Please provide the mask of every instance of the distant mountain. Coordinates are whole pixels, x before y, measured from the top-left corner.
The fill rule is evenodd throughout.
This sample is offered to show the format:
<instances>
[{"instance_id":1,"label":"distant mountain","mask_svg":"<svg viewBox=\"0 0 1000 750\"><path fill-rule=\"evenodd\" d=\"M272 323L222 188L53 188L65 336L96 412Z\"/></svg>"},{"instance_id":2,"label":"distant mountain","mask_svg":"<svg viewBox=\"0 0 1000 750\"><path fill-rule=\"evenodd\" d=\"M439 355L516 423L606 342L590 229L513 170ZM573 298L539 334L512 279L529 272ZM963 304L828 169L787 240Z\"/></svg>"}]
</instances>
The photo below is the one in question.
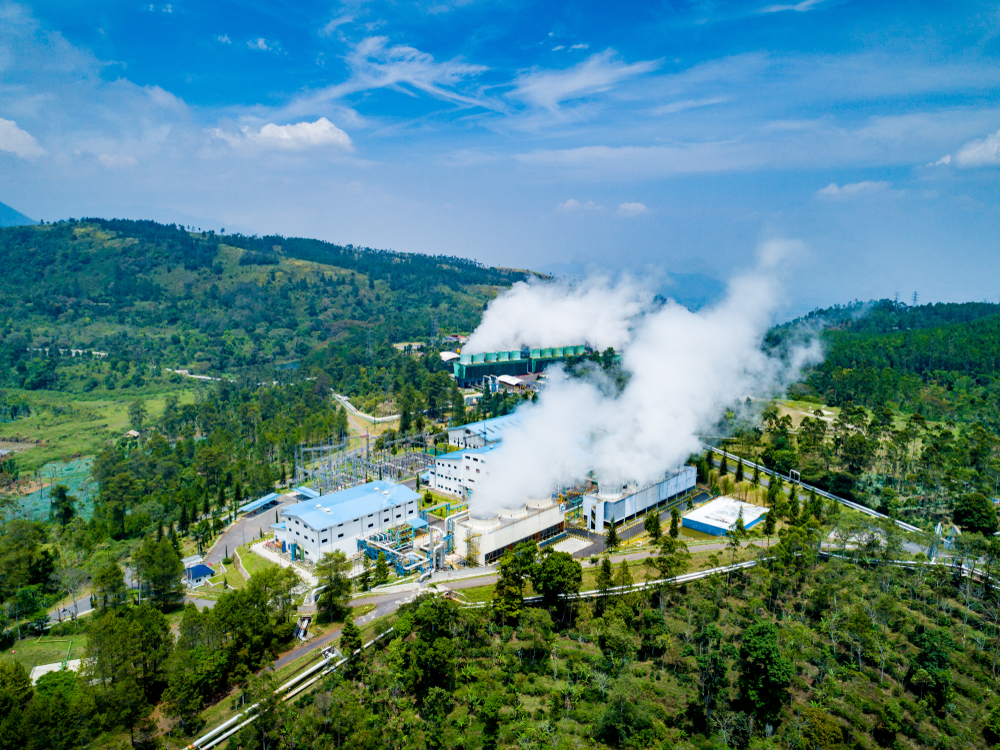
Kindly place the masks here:
<instances>
[{"instance_id":1,"label":"distant mountain","mask_svg":"<svg viewBox=\"0 0 1000 750\"><path fill-rule=\"evenodd\" d=\"M32 219L9 206L0 202L0 227L9 227L39 224L36 220Z\"/></svg>"}]
</instances>

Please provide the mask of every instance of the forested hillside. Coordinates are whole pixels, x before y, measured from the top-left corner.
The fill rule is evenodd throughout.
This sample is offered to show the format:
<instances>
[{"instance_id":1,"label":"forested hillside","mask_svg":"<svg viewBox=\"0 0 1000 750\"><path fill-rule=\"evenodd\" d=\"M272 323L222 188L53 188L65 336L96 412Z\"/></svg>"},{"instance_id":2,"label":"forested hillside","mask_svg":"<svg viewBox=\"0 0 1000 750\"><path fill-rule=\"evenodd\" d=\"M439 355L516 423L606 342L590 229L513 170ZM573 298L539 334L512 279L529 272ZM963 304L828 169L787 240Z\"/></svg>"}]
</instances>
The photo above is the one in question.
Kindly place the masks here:
<instances>
[{"instance_id":1,"label":"forested hillside","mask_svg":"<svg viewBox=\"0 0 1000 750\"><path fill-rule=\"evenodd\" d=\"M1000 430L1000 305L985 303L939 304L912 307L886 300L821 310L775 329L769 338L773 344L811 324L823 328L824 360L809 373L805 385L795 389L799 396L814 397L836 407L849 402L878 410L886 405L935 420L978 421Z\"/></svg>"},{"instance_id":2,"label":"forested hillside","mask_svg":"<svg viewBox=\"0 0 1000 750\"><path fill-rule=\"evenodd\" d=\"M296 238L227 236L194 232L149 221L90 219L0 230L0 256L7 282L0 291L0 305L6 311L0 332L0 384L31 389L60 387L59 369L73 350L107 352L110 359L153 364L217 375L239 373L295 363L329 342L338 342L362 326L375 343L427 338L438 332L469 331L496 290L525 277L523 273L483 267L469 260L397 253ZM91 389L98 386L98 379L86 379Z\"/></svg>"}]
</instances>

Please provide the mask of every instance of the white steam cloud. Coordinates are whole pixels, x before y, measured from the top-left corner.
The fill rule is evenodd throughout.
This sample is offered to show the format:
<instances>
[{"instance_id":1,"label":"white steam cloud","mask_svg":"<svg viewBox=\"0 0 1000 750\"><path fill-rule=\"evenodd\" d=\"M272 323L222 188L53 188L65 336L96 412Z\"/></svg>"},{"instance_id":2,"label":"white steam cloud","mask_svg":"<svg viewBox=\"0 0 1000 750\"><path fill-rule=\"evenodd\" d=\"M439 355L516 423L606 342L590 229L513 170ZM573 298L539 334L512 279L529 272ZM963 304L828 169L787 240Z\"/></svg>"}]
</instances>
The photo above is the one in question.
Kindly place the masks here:
<instances>
[{"instance_id":1,"label":"white steam cloud","mask_svg":"<svg viewBox=\"0 0 1000 750\"><path fill-rule=\"evenodd\" d=\"M694 313L671 301L657 309L646 291L627 280L613 286L605 279L591 280L571 289L560 283L519 284L491 304L481 325L468 342L479 350L514 348L522 342L534 346L560 346L587 340L598 347L612 345L622 352L622 367L631 377L620 393L599 370L584 378L571 378L560 368L549 368L547 385L535 403L518 408L519 423L505 430L503 442L490 456L490 471L472 497L471 511L476 517L491 517L498 508L520 506L528 499L546 497L554 490L584 480L591 471L607 487L633 481L644 484L658 480L700 448L699 435L716 424L725 408L749 395L770 395L789 383L807 362L819 360L819 342L792 351L784 360L764 353L760 347L780 297L777 267L800 246L795 242L773 241L760 246L757 269L730 282L727 297L713 308Z\"/></svg>"},{"instance_id":2,"label":"white steam cloud","mask_svg":"<svg viewBox=\"0 0 1000 750\"><path fill-rule=\"evenodd\" d=\"M492 302L484 314L482 322L467 341L463 351L470 353L518 349L522 346L540 348L588 344L599 351L611 346L620 351L631 340L633 320L652 304L653 295L628 279L613 283L605 277L594 277L583 284L574 286L565 283L535 281L519 282Z\"/></svg>"}]
</instances>

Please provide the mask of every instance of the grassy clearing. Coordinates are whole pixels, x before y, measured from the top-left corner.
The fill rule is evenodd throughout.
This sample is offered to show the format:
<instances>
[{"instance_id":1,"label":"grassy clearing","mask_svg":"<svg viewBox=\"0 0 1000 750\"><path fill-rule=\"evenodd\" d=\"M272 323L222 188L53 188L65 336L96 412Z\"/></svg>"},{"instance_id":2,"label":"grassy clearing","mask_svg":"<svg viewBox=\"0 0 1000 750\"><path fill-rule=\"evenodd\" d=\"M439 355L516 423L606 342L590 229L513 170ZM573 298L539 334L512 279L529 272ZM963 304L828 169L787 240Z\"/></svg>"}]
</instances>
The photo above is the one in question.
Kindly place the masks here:
<instances>
[{"instance_id":1,"label":"grassy clearing","mask_svg":"<svg viewBox=\"0 0 1000 750\"><path fill-rule=\"evenodd\" d=\"M23 471L35 471L49 462L97 454L111 440L117 439L130 428L128 413L130 403L137 398L145 403L149 421L162 415L166 396L172 394L177 396L181 404L195 402L195 389L188 384L184 386L163 384L113 393L95 395L41 390L25 391L18 389L7 389L9 393L26 396L32 408L32 415L5 426L5 432L43 443L17 454Z\"/></svg>"},{"instance_id":2,"label":"grassy clearing","mask_svg":"<svg viewBox=\"0 0 1000 750\"><path fill-rule=\"evenodd\" d=\"M11 648L1 653L3 657L9 656L24 665L29 672L34 666L59 662L66 658L69 649L70 659L78 659L83 657L87 643L87 636L83 634L76 634L72 636L51 637L45 636L35 639L19 641Z\"/></svg>"}]
</instances>

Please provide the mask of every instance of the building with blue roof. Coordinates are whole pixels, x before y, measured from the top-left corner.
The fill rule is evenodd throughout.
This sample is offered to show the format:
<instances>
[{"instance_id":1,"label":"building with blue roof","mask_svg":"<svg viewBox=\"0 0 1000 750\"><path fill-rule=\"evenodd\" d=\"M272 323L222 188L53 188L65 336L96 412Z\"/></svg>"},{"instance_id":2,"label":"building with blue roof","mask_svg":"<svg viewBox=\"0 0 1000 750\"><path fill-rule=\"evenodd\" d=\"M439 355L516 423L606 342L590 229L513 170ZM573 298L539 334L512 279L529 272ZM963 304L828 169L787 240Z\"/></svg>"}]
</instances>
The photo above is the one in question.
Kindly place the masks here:
<instances>
[{"instance_id":1,"label":"building with blue roof","mask_svg":"<svg viewBox=\"0 0 1000 750\"><path fill-rule=\"evenodd\" d=\"M511 414L449 428L448 433L449 443L458 447L470 449L481 448L493 442L501 440L503 431L509 427L520 424L520 419L516 412Z\"/></svg>"},{"instance_id":2,"label":"building with blue roof","mask_svg":"<svg viewBox=\"0 0 1000 750\"><path fill-rule=\"evenodd\" d=\"M456 451L436 457L435 462L429 472L428 483L433 489L462 497L468 497L471 492L475 490L489 472L488 468L491 464L488 455L500 445L497 441L480 447Z\"/></svg>"},{"instance_id":3,"label":"building with blue roof","mask_svg":"<svg viewBox=\"0 0 1000 750\"><path fill-rule=\"evenodd\" d=\"M284 545L285 551L300 559L315 563L325 554L337 550L342 551L350 557L357 553L357 540L361 537L388 530L418 518L420 496L411 488L386 480L378 480L367 484L314 498L281 508L279 522L273 525L276 540Z\"/></svg>"}]
</instances>

